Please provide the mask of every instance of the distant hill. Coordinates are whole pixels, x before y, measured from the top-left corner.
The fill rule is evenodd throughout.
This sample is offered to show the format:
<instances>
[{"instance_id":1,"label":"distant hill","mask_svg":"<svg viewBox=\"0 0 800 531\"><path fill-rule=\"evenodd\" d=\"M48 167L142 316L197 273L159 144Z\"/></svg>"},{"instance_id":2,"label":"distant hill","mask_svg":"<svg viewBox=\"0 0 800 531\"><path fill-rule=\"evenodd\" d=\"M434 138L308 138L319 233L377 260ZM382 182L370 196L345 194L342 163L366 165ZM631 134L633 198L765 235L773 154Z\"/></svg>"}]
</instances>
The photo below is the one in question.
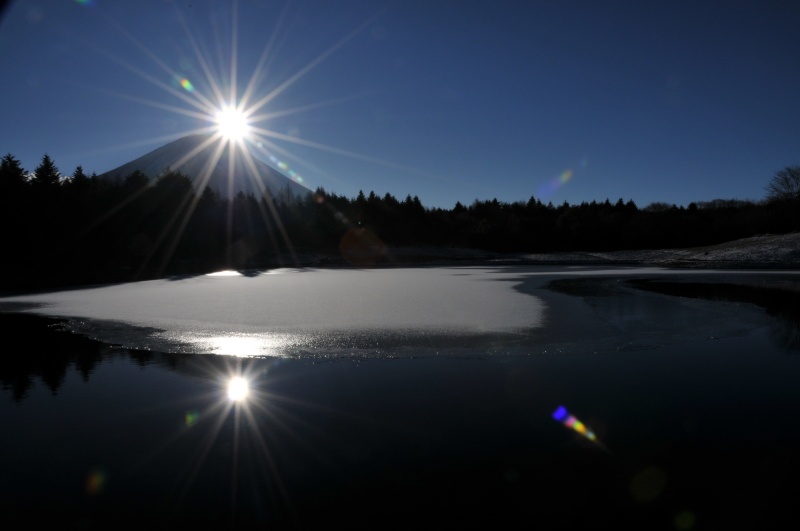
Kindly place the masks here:
<instances>
[{"instance_id":1,"label":"distant hill","mask_svg":"<svg viewBox=\"0 0 800 531\"><path fill-rule=\"evenodd\" d=\"M186 156L211 137L207 135L190 135L174 141L110 171L104 173L99 177L119 181L137 169L153 180L168 167L179 171L193 179L196 188L201 188L199 181L207 169L215 152L219 147L219 141L214 141L184 162L178 165ZM282 190L289 189L295 196L310 193L309 189L282 174L252 155L252 159L262 184L272 195L276 195ZM239 191L251 192L258 197L263 192L245 159L237 147L234 158L232 195L236 195ZM217 191L224 197L229 196L229 175L230 147L226 146L211 173L206 184Z\"/></svg>"}]
</instances>

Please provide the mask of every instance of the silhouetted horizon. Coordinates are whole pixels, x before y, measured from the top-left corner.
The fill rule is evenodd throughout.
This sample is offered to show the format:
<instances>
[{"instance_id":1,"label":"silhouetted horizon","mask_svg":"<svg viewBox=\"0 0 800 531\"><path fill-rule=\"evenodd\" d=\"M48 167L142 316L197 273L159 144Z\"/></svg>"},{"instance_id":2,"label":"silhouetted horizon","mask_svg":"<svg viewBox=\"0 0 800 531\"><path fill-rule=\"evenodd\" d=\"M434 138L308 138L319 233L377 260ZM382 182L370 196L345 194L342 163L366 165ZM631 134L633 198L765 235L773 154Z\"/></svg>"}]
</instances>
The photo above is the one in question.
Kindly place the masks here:
<instances>
[{"instance_id":1,"label":"silhouetted horizon","mask_svg":"<svg viewBox=\"0 0 800 531\"><path fill-rule=\"evenodd\" d=\"M0 216L6 237L1 286L5 289L127 281L232 268L241 269L264 267L279 262L294 266L298 253L320 253L362 268L393 261L389 247L410 246L471 249L499 253L529 253L686 248L717 244L761 234L783 234L800 230L800 198L789 189L783 196L772 190L764 201L721 200L693 203L686 207L655 202L641 209L631 200L553 204L534 197L513 203L477 199L467 206L457 202L452 209L426 208L417 195L399 199L388 193L380 197L373 191L350 198L318 188L314 193L296 195L286 187L273 196L267 188L262 196L240 191L230 200L208 186L198 191L192 179L180 171L168 170L154 181L138 169L118 180L86 175L80 166L66 179L48 154L31 174L9 153L0 163ZM798 174L796 166L777 172L772 184L781 184L781 176Z\"/></svg>"}]
</instances>

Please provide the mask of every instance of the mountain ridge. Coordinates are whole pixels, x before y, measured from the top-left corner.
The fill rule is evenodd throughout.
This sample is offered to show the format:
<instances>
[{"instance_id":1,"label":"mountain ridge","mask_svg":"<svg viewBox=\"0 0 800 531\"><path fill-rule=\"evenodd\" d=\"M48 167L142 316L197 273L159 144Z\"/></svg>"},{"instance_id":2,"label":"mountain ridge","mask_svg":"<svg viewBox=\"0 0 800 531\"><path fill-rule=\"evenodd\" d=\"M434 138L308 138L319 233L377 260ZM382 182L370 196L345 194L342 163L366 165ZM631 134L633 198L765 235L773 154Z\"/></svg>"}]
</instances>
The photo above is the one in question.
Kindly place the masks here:
<instances>
[{"instance_id":1,"label":"mountain ridge","mask_svg":"<svg viewBox=\"0 0 800 531\"><path fill-rule=\"evenodd\" d=\"M251 193L260 198L264 188L274 197L288 189L295 195L309 194L311 190L287 177L250 153L263 189L254 177L244 157L237 149L234 153L233 163L233 179L229 181L230 143L225 146L219 159L208 177L207 182L202 187L199 180L204 173L223 139L213 142L201 149L193 156L179 165L177 163L212 137L208 135L192 134L178 139L162 146L118 167L101 174L100 178L119 181L138 169L153 181L167 168L181 172L191 178L198 192L207 185L216 190L222 197L234 196L240 192Z\"/></svg>"}]
</instances>

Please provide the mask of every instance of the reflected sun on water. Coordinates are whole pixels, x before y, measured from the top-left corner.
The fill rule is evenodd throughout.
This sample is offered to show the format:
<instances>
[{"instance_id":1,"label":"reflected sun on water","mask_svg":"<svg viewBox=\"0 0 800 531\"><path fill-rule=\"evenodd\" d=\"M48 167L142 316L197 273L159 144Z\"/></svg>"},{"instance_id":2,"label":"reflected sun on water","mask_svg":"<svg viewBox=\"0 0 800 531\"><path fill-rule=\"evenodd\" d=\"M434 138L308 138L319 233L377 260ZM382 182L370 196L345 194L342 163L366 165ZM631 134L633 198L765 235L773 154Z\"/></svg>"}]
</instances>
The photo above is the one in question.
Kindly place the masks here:
<instances>
[{"instance_id":1,"label":"reflected sun on water","mask_svg":"<svg viewBox=\"0 0 800 531\"><path fill-rule=\"evenodd\" d=\"M217 354L224 354L242 357L250 357L262 354L263 347L269 347L270 340L264 338L241 336L222 336L220 337L214 337L209 340L210 346L213 352Z\"/></svg>"},{"instance_id":2,"label":"reflected sun on water","mask_svg":"<svg viewBox=\"0 0 800 531\"><path fill-rule=\"evenodd\" d=\"M216 277L237 276L241 276L243 275L239 272L234 270L222 270L224 271L220 271L206 274L206 276L211 277Z\"/></svg>"},{"instance_id":3,"label":"reflected sun on water","mask_svg":"<svg viewBox=\"0 0 800 531\"><path fill-rule=\"evenodd\" d=\"M247 396L249 391L249 384L244 378L238 377L233 377L228 384L227 392L229 399L236 402L244 400Z\"/></svg>"},{"instance_id":4,"label":"reflected sun on water","mask_svg":"<svg viewBox=\"0 0 800 531\"><path fill-rule=\"evenodd\" d=\"M282 350L295 343L298 339L289 334L267 333L263 334L234 334L214 336L195 335L189 338L179 338L197 346L201 351L221 355L227 355L239 357L278 356Z\"/></svg>"}]
</instances>

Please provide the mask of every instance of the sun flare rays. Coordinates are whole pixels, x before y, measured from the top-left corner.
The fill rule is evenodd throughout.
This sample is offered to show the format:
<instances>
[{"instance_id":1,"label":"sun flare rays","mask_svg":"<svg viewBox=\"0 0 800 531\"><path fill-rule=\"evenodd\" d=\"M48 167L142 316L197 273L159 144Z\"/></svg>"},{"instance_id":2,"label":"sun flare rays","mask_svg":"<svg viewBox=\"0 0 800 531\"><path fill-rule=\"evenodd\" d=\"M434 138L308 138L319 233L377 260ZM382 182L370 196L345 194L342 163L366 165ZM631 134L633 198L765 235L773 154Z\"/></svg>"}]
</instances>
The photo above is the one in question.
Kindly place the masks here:
<instances>
[{"instance_id":1,"label":"sun flare rays","mask_svg":"<svg viewBox=\"0 0 800 531\"><path fill-rule=\"evenodd\" d=\"M388 7L379 10L299 69L262 95L258 95L265 81L274 81L268 77L269 67L281 45L281 31L285 28L290 2L286 3L276 21L257 63L240 93L239 88L239 55L238 2L232 2L231 7L229 48L230 58L218 62L221 68L227 63L228 69L220 68L215 75L214 62L182 13L176 8L176 16L202 74L199 79L186 78L138 39L118 21L111 20L118 33L151 60L153 65L171 79L172 84L112 54L107 50L95 47L96 51L148 82L192 107L191 110L170 104L130 95L100 91L124 99L205 122L203 126L183 131L181 135L210 134L213 139L230 143L233 156L237 151L247 150L245 141L256 141L266 136L381 165L406 169L410 168L346 150L310 141L304 141L268 128L263 125L273 119L358 99L365 95L341 97L284 109L271 109L266 112L258 112L270 103L372 24L386 12ZM219 54L223 47L215 25L216 43L213 47ZM169 167L176 170L188 160L175 160Z\"/></svg>"},{"instance_id":2,"label":"sun flare rays","mask_svg":"<svg viewBox=\"0 0 800 531\"><path fill-rule=\"evenodd\" d=\"M192 149L167 162L166 167L178 172L197 157L206 167L192 176L194 187L170 218L139 267L139 276L143 275L150 262L157 254L162 255L158 273L164 272L198 203L196 196L203 192L218 164L223 162L222 154L227 150L227 182L218 191L229 198L226 237L229 263L232 258L232 200L239 185L255 191L262 220L277 254L287 251L293 261L297 260L292 244L278 214L274 184L264 181L249 150L254 146L295 183L305 186L305 178L274 155L279 153L307 169L321 173L309 161L290 153L270 140L286 142L384 166L421 173L415 169L281 132L270 126L270 120L370 96L362 94L328 99L303 105L274 108L277 98L364 31L387 11L388 6L374 13L293 72L272 76L270 68L294 24L288 21L291 2L286 3L276 18L252 72L240 82L239 4L234 1L230 6L229 31L220 32L219 24L213 24L209 42L200 36L198 28L176 6L175 11L188 53L198 67L196 71L173 66L118 21L112 20L118 35L125 39L150 62L151 69L127 61L96 45L94 50L166 94L167 101L98 89L101 93L171 113L194 123L194 127L168 136L174 138L190 135L207 135L205 139ZM223 57L223 49L229 49L229 57Z\"/></svg>"},{"instance_id":3,"label":"sun flare rays","mask_svg":"<svg viewBox=\"0 0 800 531\"><path fill-rule=\"evenodd\" d=\"M228 106L216 112L215 121L218 134L230 141L241 141L247 136L250 128L248 120L245 114L233 107Z\"/></svg>"},{"instance_id":4,"label":"sun flare rays","mask_svg":"<svg viewBox=\"0 0 800 531\"><path fill-rule=\"evenodd\" d=\"M209 392L194 398L198 407L187 411L184 420L173 435L133 464L133 468L157 460L172 446L192 442L183 469L176 475L169 502L178 504L188 497L207 472L219 464L222 449L227 455L226 473L230 479L229 488L230 511L235 514L240 490L254 489L254 492L241 493L252 496L256 490L269 489L294 519L292 500L284 485L276 453L281 450L275 447L275 432L288 437L311 458L328 467L334 466L324 450L311 442L318 427L304 422L297 410L320 411L346 419L348 414L323 405L311 403L276 393L270 389L281 380L276 369L292 360L280 358L244 358L233 356L202 356L193 370L195 375L209 383ZM258 466L262 480L258 485L240 480L241 472L252 466Z\"/></svg>"}]
</instances>

